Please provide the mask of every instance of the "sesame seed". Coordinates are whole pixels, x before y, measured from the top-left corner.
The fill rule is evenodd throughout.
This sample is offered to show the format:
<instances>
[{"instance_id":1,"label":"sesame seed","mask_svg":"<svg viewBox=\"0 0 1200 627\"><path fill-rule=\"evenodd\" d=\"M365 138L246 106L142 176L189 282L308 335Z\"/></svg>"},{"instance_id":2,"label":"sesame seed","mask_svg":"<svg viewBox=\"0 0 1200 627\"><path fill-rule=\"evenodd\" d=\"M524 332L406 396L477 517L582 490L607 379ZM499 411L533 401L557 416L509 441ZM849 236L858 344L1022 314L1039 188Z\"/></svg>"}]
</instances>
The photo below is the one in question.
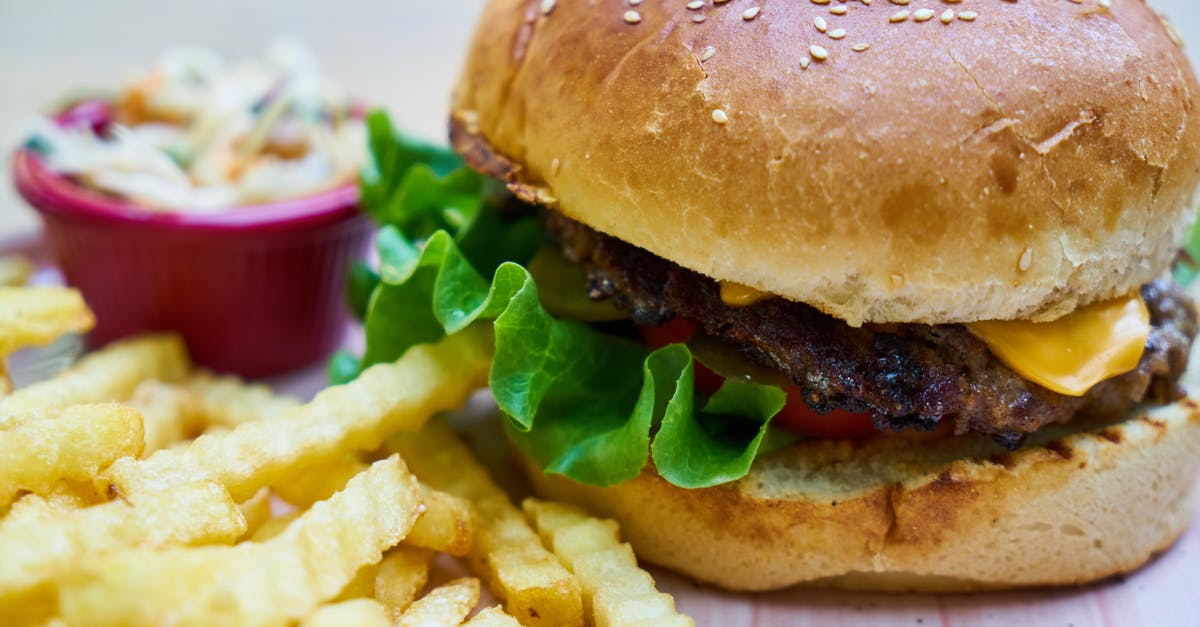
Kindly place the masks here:
<instances>
[{"instance_id":1,"label":"sesame seed","mask_svg":"<svg viewBox=\"0 0 1200 627\"><path fill-rule=\"evenodd\" d=\"M543 0L541 4L540 10L542 15L549 15L553 11L557 4L557 0Z\"/></svg>"},{"instance_id":2,"label":"sesame seed","mask_svg":"<svg viewBox=\"0 0 1200 627\"><path fill-rule=\"evenodd\" d=\"M714 4L717 5L723 4L728 2L730 0L713 0Z\"/></svg>"},{"instance_id":3,"label":"sesame seed","mask_svg":"<svg viewBox=\"0 0 1200 627\"><path fill-rule=\"evenodd\" d=\"M685 6L690 10L697 10L702 8L706 5L703 0L694 0L690 2Z\"/></svg>"},{"instance_id":4,"label":"sesame seed","mask_svg":"<svg viewBox=\"0 0 1200 627\"><path fill-rule=\"evenodd\" d=\"M630 10L624 13L623 18L626 23L631 24L637 24L641 22L642 18L641 14L638 11Z\"/></svg>"},{"instance_id":5,"label":"sesame seed","mask_svg":"<svg viewBox=\"0 0 1200 627\"><path fill-rule=\"evenodd\" d=\"M811 58L806 56L801 58L799 62L801 69L807 70L811 63Z\"/></svg>"},{"instance_id":6,"label":"sesame seed","mask_svg":"<svg viewBox=\"0 0 1200 627\"><path fill-rule=\"evenodd\" d=\"M721 109L716 109L712 111L712 119L715 123L720 124L724 124L728 122L728 117L726 113Z\"/></svg>"},{"instance_id":7,"label":"sesame seed","mask_svg":"<svg viewBox=\"0 0 1200 627\"><path fill-rule=\"evenodd\" d=\"M628 4L631 6L637 6L641 4L642 4L643 0L628 0Z\"/></svg>"},{"instance_id":8,"label":"sesame seed","mask_svg":"<svg viewBox=\"0 0 1200 627\"><path fill-rule=\"evenodd\" d=\"M910 15L909 11L905 10L901 10L891 15L888 21L892 23L897 23L902 22L908 19Z\"/></svg>"},{"instance_id":9,"label":"sesame seed","mask_svg":"<svg viewBox=\"0 0 1200 627\"><path fill-rule=\"evenodd\" d=\"M903 275L897 274L891 274L890 279L893 287L898 288L903 286L905 282Z\"/></svg>"},{"instance_id":10,"label":"sesame seed","mask_svg":"<svg viewBox=\"0 0 1200 627\"><path fill-rule=\"evenodd\" d=\"M1032 263L1032 258L1033 252L1031 248L1027 247L1019 258L1018 269L1022 272L1028 271L1031 267Z\"/></svg>"},{"instance_id":11,"label":"sesame seed","mask_svg":"<svg viewBox=\"0 0 1200 627\"><path fill-rule=\"evenodd\" d=\"M827 59L829 55L828 51L823 46L812 44L814 45L810 45L810 54L812 58L819 61L823 61Z\"/></svg>"},{"instance_id":12,"label":"sesame seed","mask_svg":"<svg viewBox=\"0 0 1200 627\"><path fill-rule=\"evenodd\" d=\"M539 188L535 194L537 200L544 205L553 205L557 203L557 198L547 191L547 190Z\"/></svg>"},{"instance_id":13,"label":"sesame seed","mask_svg":"<svg viewBox=\"0 0 1200 627\"><path fill-rule=\"evenodd\" d=\"M811 0L813 4L822 5L826 5L830 3L830 0Z\"/></svg>"},{"instance_id":14,"label":"sesame seed","mask_svg":"<svg viewBox=\"0 0 1200 627\"><path fill-rule=\"evenodd\" d=\"M864 6L869 6L871 5L871 0L860 0Z\"/></svg>"},{"instance_id":15,"label":"sesame seed","mask_svg":"<svg viewBox=\"0 0 1200 627\"><path fill-rule=\"evenodd\" d=\"M815 17L814 22L815 27L819 32L823 33L827 32L828 28L828 23L824 18L820 17Z\"/></svg>"},{"instance_id":16,"label":"sesame seed","mask_svg":"<svg viewBox=\"0 0 1200 627\"><path fill-rule=\"evenodd\" d=\"M703 22L706 20L706 16L703 14L695 14L691 16L693 22L698 24Z\"/></svg>"},{"instance_id":17,"label":"sesame seed","mask_svg":"<svg viewBox=\"0 0 1200 627\"><path fill-rule=\"evenodd\" d=\"M1111 8L1111 0L1098 0L1098 5L1102 8L1107 9Z\"/></svg>"},{"instance_id":18,"label":"sesame seed","mask_svg":"<svg viewBox=\"0 0 1200 627\"><path fill-rule=\"evenodd\" d=\"M701 62L706 61L713 57L716 51L714 47L710 45L705 48L702 53L700 57Z\"/></svg>"},{"instance_id":19,"label":"sesame seed","mask_svg":"<svg viewBox=\"0 0 1200 627\"><path fill-rule=\"evenodd\" d=\"M904 6L909 4L909 0L890 0L891 3Z\"/></svg>"},{"instance_id":20,"label":"sesame seed","mask_svg":"<svg viewBox=\"0 0 1200 627\"><path fill-rule=\"evenodd\" d=\"M913 19L918 22L924 22L933 18L937 13L932 9L925 8L923 9L918 9L913 12Z\"/></svg>"},{"instance_id":21,"label":"sesame seed","mask_svg":"<svg viewBox=\"0 0 1200 627\"><path fill-rule=\"evenodd\" d=\"M961 2L963 0L942 0L944 3L949 4L957 4Z\"/></svg>"},{"instance_id":22,"label":"sesame seed","mask_svg":"<svg viewBox=\"0 0 1200 627\"><path fill-rule=\"evenodd\" d=\"M839 40L845 37L847 33L844 29L839 28L829 32L828 35L831 39Z\"/></svg>"},{"instance_id":23,"label":"sesame seed","mask_svg":"<svg viewBox=\"0 0 1200 627\"><path fill-rule=\"evenodd\" d=\"M850 49L856 52L862 52L868 50L871 44L863 42L864 43L858 43L853 45Z\"/></svg>"},{"instance_id":24,"label":"sesame seed","mask_svg":"<svg viewBox=\"0 0 1200 627\"><path fill-rule=\"evenodd\" d=\"M958 19L963 21L970 22L975 21L978 16L978 12L969 10L967 11L963 11L958 13Z\"/></svg>"},{"instance_id":25,"label":"sesame seed","mask_svg":"<svg viewBox=\"0 0 1200 627\"><path fill-rule=\"evenodd\" d=\"M552 174L557 174L559 171L561 166L561 162L559 158L553 158L551 164L550 168Z\"/></svg>"},{"instance_id":26,"label":"sesame seed","mask_svg":"<svg viewBox=\"0 0 1200 627\"><path fill-rule=\"evenodd\" d=\"M842 15L846 14L848 9L845 5L836 5L829 9L830 13L836 15Z\"/></svg>"},{"instance_id":27,"label":"sesame seed","mask_svg":"<svg viewBox=\"0 0 1200 627\"><path fill-rule=\"evenodd\" d=\"M752 7L745 10L742 15L743 20L750 21L754 19L759 15L761 11L760 7Z\"/></svg>"},{"instance_id":28,"label":"sesame seed","mask_svg":"<svg viewBox=\"0 0 1200 627\"><path fill-rule=\"evenodd\" d=\"M955 18L955 13L952 9L948 9L942 13L940 17L941 22L945 24L950 24Z\"/></svg>"}]
</instances>

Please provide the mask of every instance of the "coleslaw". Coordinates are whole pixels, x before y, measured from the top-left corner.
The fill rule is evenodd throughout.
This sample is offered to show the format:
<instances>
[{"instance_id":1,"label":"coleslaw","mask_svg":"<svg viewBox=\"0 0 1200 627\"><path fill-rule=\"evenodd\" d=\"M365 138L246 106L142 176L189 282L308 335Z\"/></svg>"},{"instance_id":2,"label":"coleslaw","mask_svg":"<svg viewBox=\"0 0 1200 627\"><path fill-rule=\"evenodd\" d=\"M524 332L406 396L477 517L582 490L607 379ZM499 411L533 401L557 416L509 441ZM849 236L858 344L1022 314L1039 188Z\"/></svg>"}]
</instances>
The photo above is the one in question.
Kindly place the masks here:
<instances>
[{"instance_id":1,"label":"coleslaw","mask_svg":"<svg viewBox=\"0 0 1200 627\"><path fill-rule=\"evenodd\" d=\"M39 153L50 168L96 190L128 199L151 210L211 212L315 194L352 182L366 156L366 129L348 93L322 73L313 53L292 41L272 45L263 59L230 64L211 50L199 48L177 48L165 52L148 73L125 86L112 103L112 119L98 128L86 123L65 125L46 118L37 120L26 146Z\"/></svg>"}]
</instances>

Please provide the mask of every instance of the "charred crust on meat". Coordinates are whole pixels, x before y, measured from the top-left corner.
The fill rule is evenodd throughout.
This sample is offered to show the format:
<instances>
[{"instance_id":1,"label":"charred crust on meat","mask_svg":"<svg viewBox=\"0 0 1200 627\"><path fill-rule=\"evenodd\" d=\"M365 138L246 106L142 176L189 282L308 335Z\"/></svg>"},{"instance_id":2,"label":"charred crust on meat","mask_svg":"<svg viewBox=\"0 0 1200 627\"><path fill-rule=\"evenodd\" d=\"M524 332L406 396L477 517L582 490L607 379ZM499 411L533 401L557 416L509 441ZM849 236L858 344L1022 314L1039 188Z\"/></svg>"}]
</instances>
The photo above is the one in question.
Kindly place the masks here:
<instances>
[{"instance_id":1,"label":"charred crust on meat","mask_svg":"<svg viewBox=\"0 0 1200 627\"><path fill-rule=\"evenodd\" d=\"M1020 448L1028 434L1024 434L1011 431L995 433L991 436L998 444L1011 451L1014 451Z\"/></svg>"},{"instance_id":2,"label":"charred crust on meat","mask_svg":"<svg viewBox=\"0 0 1200 627\"><path fill-rule=\"evenodd\" d=\"M467 165L485 175L512 183L518 179L520 168L510 160L492 150L490 143L483 139L473 127L472 123L464 113L451 116L449 132L450 142L454 150L461 156Z\"/></svg>"},{"instance_id":3,"label":"charred crust on meat","mask_svg":"<svg viewBox=\"0 0 1200 627\"><path fill-rule=\"evenodd\" d=\"M1067 422L1080 412L1099 419L1122 417L1141 402L1168 403L1183 397L1178 381L1186 366L1191 344L1197 332L1196 311L1189 299L1169 280L1156 281L1141 288L1153 325L1142 359L1135 370L1098 384L1082 397L1063 396L1024 379L997 358L961 324L931 325L908 324L852 326L804 304L773 297L742 308L723 303L718 282L552 211L543 212L548 235L562 247L567 258L581 264L589 274L588 295L611 299L641 325L662 325L678 315L700 323L706 334L723 340L759 364L783 372L802 392L807 406L821 414L836 410L869 414L878 429L932 431L945 421L953 424L955 434L982 433L1011 450L1018 448L1027 436L1048 425Z\"/></svg>"},{"instance_id":4,"label":"charred crust on meat","mask_svg":"<svg viewBox=\"0 0 1200 627\"><path fill-rule=\"evenodd\" d=\"M597 301L602 301L611 298L614 292L614 287L611 281L602 275L589 275L587 289L587 294L590 299Z\"/></svg>"},{"instance_id":5,"label":"charred crust on meat","mask_svg":"<svg viewBox=\"0 0 1200 627\"><path fill-rule=\"evenodd\" d=\"M483 139L473 127L473 122L469 119L470 115L460 112L451 117L449 131L450 141L453 148L463 159L467 165L483 174L506 182L508 190L519 199L531 205L553 207L557 202L547 193L545 187L528 180L521 166L493 150L490 143Z\"/></svg>"}]
</instances>

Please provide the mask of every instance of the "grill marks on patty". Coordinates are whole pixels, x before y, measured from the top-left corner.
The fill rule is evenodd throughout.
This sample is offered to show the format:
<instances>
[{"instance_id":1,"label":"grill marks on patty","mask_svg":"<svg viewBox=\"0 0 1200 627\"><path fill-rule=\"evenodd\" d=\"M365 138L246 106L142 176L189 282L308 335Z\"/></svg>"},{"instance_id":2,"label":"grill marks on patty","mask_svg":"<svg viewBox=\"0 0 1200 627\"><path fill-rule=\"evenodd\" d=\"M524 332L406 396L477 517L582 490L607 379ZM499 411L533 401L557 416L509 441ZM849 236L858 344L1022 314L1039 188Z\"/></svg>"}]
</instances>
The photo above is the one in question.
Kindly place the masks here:
<instances>
[{"instance_id":1,"label":"grill marks on patty","mask_svg":"<svg viewBox=\"0 0 1200 627\"><path fill-rule=\"evenodd\" d=\"M783 372L803 390L808 405L819 413L839 409L870 414L879 430L934 429L944 421L953 421L955 433L980 432L1010 447L1017 447L1025 436L1048 424L1065 422L1080 411L1097 418L1118 418L1143 401L1166 403L1182 397L1177 381L1186 367L1190 345L1197 332L1196 310L1171 281L1162 280L1144 286L1141 291L1151 313L1152 328L1145 352L1136 370L1100 383L1081 398L1060 395L1024 379L1000 361L962 325L869 325L856 329L805 304L774 298L744 307L732 307L721 301L717 282L553 212L546 213L547 231L559 242L568 258L583 265L590 273L589 294L594 298L613 298L617 305L631 312L637 324L660 325L677 315L700 322L707 333L733 344L760 363Z\"/></svg>"}]
</instances>

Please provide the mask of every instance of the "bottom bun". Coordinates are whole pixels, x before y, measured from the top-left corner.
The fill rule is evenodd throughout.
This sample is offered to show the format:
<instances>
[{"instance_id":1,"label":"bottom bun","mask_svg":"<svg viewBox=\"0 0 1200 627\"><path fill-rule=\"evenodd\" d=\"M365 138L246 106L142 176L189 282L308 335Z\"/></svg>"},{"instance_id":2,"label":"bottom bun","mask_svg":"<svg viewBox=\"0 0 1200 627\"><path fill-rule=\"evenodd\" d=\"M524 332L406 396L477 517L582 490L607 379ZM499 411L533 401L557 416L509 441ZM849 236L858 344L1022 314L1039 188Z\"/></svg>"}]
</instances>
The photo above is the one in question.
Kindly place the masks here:
<instances>
[{"instance_id":1,"label":"bottom bun","mask_svg":"<svg viewBox=\"0 0 1200 627\"><path fill-rule=\"evenodd\" d=\"M700 491L676 488L649 470L636 479L611 488L594 488L544 474L525 461L533 486L542 496L576 503L617 521L640 558L710 584L733 590L770 590L801 584L863 590L914 591L959 591L1081 584L1137 569L1180 537L1195 510L1200 469L1200 398L1196 366L1185 376L1189 397L1178 404L1142 410L1118 423L1075 422L1042 430L1017 452L1007 452L982 437L923 440L888 437L865 443L818 441L800 443L758 459L746 479Z\"/></svg>"}]
</instances>

